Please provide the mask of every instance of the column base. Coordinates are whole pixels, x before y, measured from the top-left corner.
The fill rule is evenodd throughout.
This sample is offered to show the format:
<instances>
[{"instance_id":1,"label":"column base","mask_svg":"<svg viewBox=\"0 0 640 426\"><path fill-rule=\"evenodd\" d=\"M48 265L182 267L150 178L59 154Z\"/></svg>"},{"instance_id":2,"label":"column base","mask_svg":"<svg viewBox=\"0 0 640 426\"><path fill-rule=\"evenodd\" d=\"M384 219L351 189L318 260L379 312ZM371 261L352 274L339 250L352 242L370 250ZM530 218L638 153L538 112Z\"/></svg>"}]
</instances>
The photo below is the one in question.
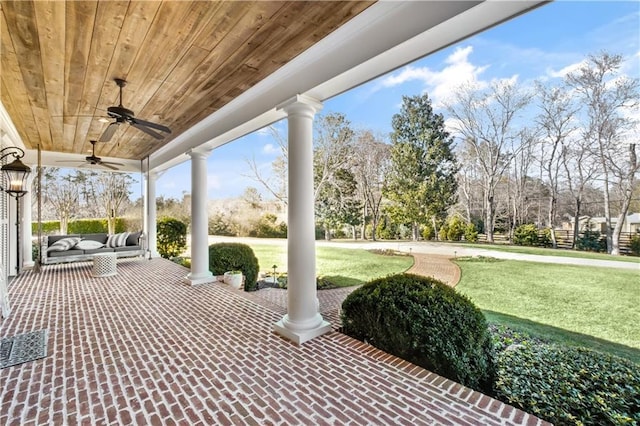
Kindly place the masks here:
<instances>
[{"instance_id":1,"label":"column base","mask_svg":"<svg viewBox=\"0 0 640 426\"><path fill-rule=\"evenodd\" d=\"M186 283L192 285L198 285L215 282L217 278L210 272L207 274L199 274L195 275L190 273L182 281Z\"/></svg>"},{"instance_id":2,"label":"column base","mask_svg":"<svg viewBox=\"0 0 640 426\"><path fill-rule=\"evenodd\" d=\"M22 270L30 270L34 268L35 264L35 262L31 261L29 262L24 262L22 266Z\"/></svg>"},{"instance_id":3,"label":"column base","mask_svg":"<svg viewBox=\"0 0 640 426\"><path fill-rule=\"evenodd\" d=\"M273 328L276 333L285 338L299 345L303 343L328 332L332 330L330 323L324 320L317 326L311 329L301 330L291 330L285 326L285 318L284 318L274 324Z\"/></svg>"}]
</instances>

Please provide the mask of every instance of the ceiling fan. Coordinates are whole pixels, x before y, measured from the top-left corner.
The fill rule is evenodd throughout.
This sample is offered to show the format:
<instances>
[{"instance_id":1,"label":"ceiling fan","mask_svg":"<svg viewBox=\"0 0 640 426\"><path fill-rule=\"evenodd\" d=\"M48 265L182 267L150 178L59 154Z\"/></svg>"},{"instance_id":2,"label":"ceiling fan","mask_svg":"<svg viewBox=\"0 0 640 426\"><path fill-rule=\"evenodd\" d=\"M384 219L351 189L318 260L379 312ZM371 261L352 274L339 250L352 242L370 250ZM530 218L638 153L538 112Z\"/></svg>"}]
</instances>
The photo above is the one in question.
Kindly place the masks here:
<instances>
[{"instance_id":1,"label":"ceiling fan","mask_svg":"<svg viewBox=\"0 0 640 426\"><path fill-rule=\"evenodd\" d=\"M124 164L120 163L104 161L99 157L95 156L95 143L98 142L94 140L90 140L92 147L91 155L84 158L86 163L92 165L97 165L105 167L114 170L120 170L116 166L124 166ZM69 163L72 161L57 161L60 163ZM74 160L73 163L77 163Z\"/></svg>"},{"instance_id":2,"label":"ceiling fan","mask_svg":"<svg viewBox=\"0 0 640 426\"><path fill-rule=\"evenodd\" d=\"M115 78L114 80L120 89L120 101L118 106L111 106L107 108L107 115L115 120L114 122L110 123L101 136L99 140L101 142L106 142L110 141L118 127L122 123L127 123L136 128L157 139L162 139L164 136L154 130L166 133L171 133L171 129L166 126L139 119L134 117L134 112L122 106L122 90L126 83L124 79Z\"/></svg>"}]
</instances>

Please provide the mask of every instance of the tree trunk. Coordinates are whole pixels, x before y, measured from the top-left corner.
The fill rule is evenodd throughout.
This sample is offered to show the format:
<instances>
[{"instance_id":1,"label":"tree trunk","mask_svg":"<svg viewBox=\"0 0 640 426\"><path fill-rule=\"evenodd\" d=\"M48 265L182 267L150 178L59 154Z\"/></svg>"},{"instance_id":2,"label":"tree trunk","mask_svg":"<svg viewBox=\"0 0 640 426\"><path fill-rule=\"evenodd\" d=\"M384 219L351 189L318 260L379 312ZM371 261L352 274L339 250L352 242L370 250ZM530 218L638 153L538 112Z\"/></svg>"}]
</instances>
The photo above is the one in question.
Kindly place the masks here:
<instances>
[{"instance_id":1,"label":"tree trunk","mask_svg":"<svg viewBox=\"0 0 640 426\"><path fill-rule=\"evenodd\" d=\"M414 222L412 225L412 240L414 241L418 241L418 232L419 228L418 224Z\"/></svg>"},{"instance_id":2,"label":"tree trunk","mask_svg":"<svg viewBox=\"0 0 640 426\"><path fill-rule=\"evenodd\" d=\"M351 225L352 229L352 237L354 241L357 240L356 226L355 225Z\"/></svg>"},{"instance_id":3,"label":"tree trunk","mask_svg":"<svg viewBox=\"0 0 640 426\"><path fill-rule=\"evenodd\" d=\"M609 189L609 184L608 173L605 172L604 199L605 230L606 233L607 253L612 253L613 247L612 231L611 222L610 204Z\"/></svg>"},{"instance_id":4,"label":"tree trunk","mask_svg":"<svg viewBox=\"0 0 640 426\"><path fill-rule=\"evenodd\" d=\"M371 238L374 242L376 241L376 237L377 223L376 215L372 215L372 234Z\"/></svg>"},{"instance_id":5,"label":"tree trunk","mask_svg":"<svg viewBox=\"0 0 640 426\"><path fill-rule=\"evenodd\" d=\"M66 217L61 217L60 220L60 229L61 235L67 235L68 225L68 218Z\"/></svg>"},{"instance_id":6,"label":"tree trunk","mask_svg":"<svg viewBox=\"0 0 640 426\"><path fill-rule=\"evenodd\" d=\"M576 249L576 243L579 236L579 221L581 209L581 202L580 198L576 198L575 200L574 221L574 226L572 242L572 249Z\"/></svg>"},{"instance_id":7,"label":"tree trunk","mask_svg":"<svg viewBox=\"0 0 640 426\"><path fill-rule=\"evenodd\" d=\"M557 241L554 229L554 221L556 213L557 200L554 194L552 194L549 201L549 212L548 217L552 247L557 250Z\"/></svg>"},{"instance_id":8,"label":"tree trunk","mask_svg":"<svg viewBox=\"0 0 640 426\"><path fill-rule=\"evenodd\" d=\"M437 224L436 217L434 216L431 217L432 221L432 224L436 241L440 240L439 239L439 233L437 228Z\"/></svg>"},{"instance_id":9,"label":"tree trunk","mask_svg":"<svg viewBox=\"0 0 640 426\"><path fill-rule=\"evenodd\" d=\"M494 234L493 230L494 220L494 200L493 196L487 196L486 201L487 206L486 210L485 221L485 233L487 238L487 242L494 243Z\"/></svg>"},{"instance_id":10,"label":"tree trunk","mask_svg":"<svg viewBox=\"0 0 640 426\"><path fill-rule=\"evenodd\" d=\"M326 241L330 241L331 239L331 232L329 228L325 225L323 226L324 230L325 238Z\"/></svg>"}]
</instances>

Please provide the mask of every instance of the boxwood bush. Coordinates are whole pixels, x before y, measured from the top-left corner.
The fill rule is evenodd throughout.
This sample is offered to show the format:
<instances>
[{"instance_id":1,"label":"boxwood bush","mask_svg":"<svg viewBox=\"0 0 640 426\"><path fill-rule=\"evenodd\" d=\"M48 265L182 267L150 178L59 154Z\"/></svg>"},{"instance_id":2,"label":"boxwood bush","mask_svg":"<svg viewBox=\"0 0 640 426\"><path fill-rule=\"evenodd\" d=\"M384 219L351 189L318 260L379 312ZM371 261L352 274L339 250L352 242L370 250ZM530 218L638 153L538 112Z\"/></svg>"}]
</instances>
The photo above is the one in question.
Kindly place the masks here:
<instances>
[{"instance_id":1,"label":"boxwood bush","mask_svg":"<svg viewBox=\"0 0 640 426\"><path fill-rule=\"evenodd\" d=\"M239 243L217 243L209 246L209 267L211 272L215 275L223 275L226 271L241 270L245 278L244 291L254 291L258 289L257 281L259 270L259 263L251 247L245 244Z\"/></svg>"},{"instance_id":2,"label":"boxwood bush","mask_svg":"<svg viewBox=\"0 0 640 426\"><path fill-rule=\"evenodd\" d=\"M454 289L435 279L408 274L399 274L371 281L353 292L344 300L342 307L342 320L344 332L352 337L369 343L378 348L474 389L490 393L495 374L492 343L484 315L468 298L458 293Z\"/></svg>"},{"instance_id":3,"label":"boxwood bush","mask_svg":"<svg viewBox=\"0 0 640 426\"><path fill-rule=\"evenodd\" d=\"M556 424L570 425L629 425L640 424L640 366L628 360L588 349L545 344L537 345L515 345L500 353L497 358L498 374L495 388L497 398L509 404Z\"/></svg>"}]
</instances>

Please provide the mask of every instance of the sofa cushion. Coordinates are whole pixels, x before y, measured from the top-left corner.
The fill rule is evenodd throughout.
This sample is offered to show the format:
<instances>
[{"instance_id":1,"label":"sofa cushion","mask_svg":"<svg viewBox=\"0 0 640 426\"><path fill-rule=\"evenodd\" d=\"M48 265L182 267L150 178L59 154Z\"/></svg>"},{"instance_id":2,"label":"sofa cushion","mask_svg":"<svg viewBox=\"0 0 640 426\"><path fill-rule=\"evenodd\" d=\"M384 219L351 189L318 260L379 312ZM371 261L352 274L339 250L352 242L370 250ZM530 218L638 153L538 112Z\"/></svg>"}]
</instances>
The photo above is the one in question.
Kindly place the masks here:
<instances>
[{"instance_id":1,"label":"sofa cushion","mask_svg":"<svg viewBox=\"0 0 640 426\"><path fill-rule=\"evenodd\" d=\"M126 246L134 246L138 245L141 233L140 231L138 232L130 233L126 241Z\"/></svg>"},{"instance_id":2,"label":"sofa cushion","mask_svg":"<svg viewBox=\"0 0 640 426\"><path fill-rule=\"evenodd\" d=\"M109 235L107 239L106 246L112 248L125 246L126 244L127 237L129 236L129 232L124 232L116 234L110 235Z\"/></svg>"},{"instance_id":3,"label":"sofa cushion","mask_svg":"<svg viewBox=\"0 0 640 426\"><path fill-rule=\"evenodd\" d=\"M82 237L78 234L70 234L66 235L52 235L47 237L47 242L49 246L62 239L73 237L81 238Z\"/></svg>"},{"instance_id":4,"label":"sofa cushion","mask_svg":"<svg viewBox=\"0 0 640 426\"><path fill-rule=\"evenodd\" d=\"M47 252L61 252L68 251L74 247L75 247L78 242L80 242L80 237L68 237L59 239L52 244L47 248Z\"/></svg>"},{"instance_id":5,"label":"sofa cushion","mask_svg":"<svg viewBox=\"0 0 640 426\"><path fill-rule=\"evenodd\" d=\"M85 234L81 235L81 236L83 240L88 240L97 241L103 244L106 244L108 236L108 234L106 233L95 233L91 234Z\"/></svg>"},{"instance_id":6,"label":"sofa cushion","mask_svg":"<svg viewBox=\"0 0 640 426\"><path fill-rule=\"evenodd\" d=\"M48 251L47 256L51 258L62 257L72 256L77 255L81 255L85 254L85 250L73 249L69 249L71 250L59 251L55 251L49 252Z\"/></svg>"},{"instance_id":7,"label":"sofa cushion","mask_svg":"<svg viewBox=\"0 0 640 426\"><path fill-rule=\"evenodd\" d=\"M98 249L104 247L104 243L103 243L99 241L88 239L83 239L76 244L75 248L82 250L91 250Z\"/></svg>"}]
</instances>

